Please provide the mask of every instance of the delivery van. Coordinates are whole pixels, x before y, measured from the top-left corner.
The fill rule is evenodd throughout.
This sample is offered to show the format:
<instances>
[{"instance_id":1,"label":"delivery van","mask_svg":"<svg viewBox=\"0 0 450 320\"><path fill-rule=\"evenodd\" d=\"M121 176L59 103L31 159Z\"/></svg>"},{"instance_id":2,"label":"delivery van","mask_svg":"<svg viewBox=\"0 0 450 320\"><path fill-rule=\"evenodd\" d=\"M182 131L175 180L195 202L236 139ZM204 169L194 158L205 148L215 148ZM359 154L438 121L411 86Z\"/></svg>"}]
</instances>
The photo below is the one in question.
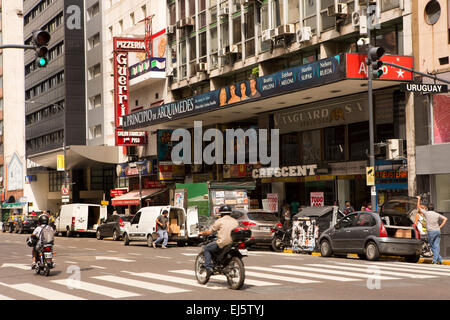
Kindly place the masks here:
<instances>
[{"instance_id":1,"label":"delivery van","mask_svg":"<svg viewBox=\"0 0 450 320\"><path fill-rule=\"evenodd\" d=\"M132 241L136 241L147 242L147 245L151 247L153 243L158 237L157 233L156 222L157 217L161 215L164 210L168 210L169 226L168 234L170 242L177 242L178 245L183 245L198 240L198 212L197 207L190 207L187 211L183 208L171 206L152 206L150 207L145 207L140 209L129 223L125 226L125 230L123 236L124 244L127 245Z\"/></svg>"},{"instance_id":2,"label":"delivery van","mask_svg":"<svg viewBox=\"0 0 450 320\"><path fill-rule=\"evenodd\" d=\"M78 233L91 233L95 234L101 219L107 219L107 207L93 204L76 203L72 204L62 205L55 219L55 223L56 233L61 233L68 237Z\"/></svg>"}]
</instances>

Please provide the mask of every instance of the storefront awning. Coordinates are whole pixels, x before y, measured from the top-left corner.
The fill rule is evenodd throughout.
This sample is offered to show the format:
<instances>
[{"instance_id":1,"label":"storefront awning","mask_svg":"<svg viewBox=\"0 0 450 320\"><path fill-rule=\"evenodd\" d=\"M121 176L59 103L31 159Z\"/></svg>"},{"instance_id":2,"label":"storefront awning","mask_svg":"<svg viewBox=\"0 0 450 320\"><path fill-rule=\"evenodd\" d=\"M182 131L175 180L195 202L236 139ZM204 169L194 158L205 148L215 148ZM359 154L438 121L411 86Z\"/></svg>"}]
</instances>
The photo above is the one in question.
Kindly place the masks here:
<instances>
[{"instance_id":1,"label":"storefront awning","mask_svg":"<svg viewBox=\"0 0 450 320\"><path fill-rule=\"evenodd\" d=\"M253 181L240 182L234 181L211 181L210 183L209 181L210 187L210 189L223 189L234 190L239 189L250 190L254 190L256 187L256 183Z\"/></svg>"},{"instance_id":2,"label":"storefront awning","mask_svg":"<svg viewBox=\"0 0 450 320\"><path fill-rule=\"evenodd\" d=\"M111 204L114 206L121 205L140 205L140 200L139 196L140 194L139 190L133 190L123 195L116 197L111 200ZM166 188L158 188L154 189L142 189L142 199L158 195L166 190Z\"/></svg>"},{"instance_id":3,"label":"storefront awning","mask_svg":"<svg viewBox=\"0 0 450 320\"><path fill-rule=\"evenodd\" d=\"M19 202L17 203L3 203L1 206L2 209L22 209L28 203L24 202Z\"/></svg>"}]
</instances>

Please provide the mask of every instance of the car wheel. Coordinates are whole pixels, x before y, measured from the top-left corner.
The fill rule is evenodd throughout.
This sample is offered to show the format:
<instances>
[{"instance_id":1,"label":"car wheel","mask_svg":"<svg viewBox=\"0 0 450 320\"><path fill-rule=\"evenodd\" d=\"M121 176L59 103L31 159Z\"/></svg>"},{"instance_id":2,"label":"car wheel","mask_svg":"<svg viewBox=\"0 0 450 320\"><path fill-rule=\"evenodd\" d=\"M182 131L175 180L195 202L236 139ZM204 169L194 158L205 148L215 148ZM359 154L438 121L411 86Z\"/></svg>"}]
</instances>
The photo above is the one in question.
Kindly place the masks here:
<instances>
[{"instance_id":1,"label":"car wheel","mask_svg":"<svg viewBox=\"0 0 450 320\"><path fill-rule=\"evenodd\" d=\"M129 242L129 238L127 234L125 233L123 237L125 247L126 246L128 246L130 241Z\"/></svg>"},{"instance_id":2,"label":"car wheel","mask_svg":"<svg viewBox=\"0 0 450 320\"><path fill-rule=\"evenodd\" d=\"M6 232L6 228L4 224L2 224L2 232L5 233Z\"/></svg>"},{"instance_id":3,"label":"car wheel","mask_svg":"<svg viewBox=\"0 0 450 320\"><path fill-rule=\"evenodd\" d=\"M327 240L323 240L320 244L320 251L322 256L325 257L330 257L332 254L332 250L330 242Z\"/></svg>"},{"instance_id":4,"label":"car wheel","mask_svg":"<svg viewBox=\"0 0 450 320\"><path fill-rule=\"evenodd\" d=\"M420 255L410 255L412 256L407 256L405 257L405 261L409 263L417 263L420 259Z\"/></svg>"},{"instance_id":5,"label":"car wheel","mask_svg":"<svg viewBox=\"0 0 450 320\"><path fill-rule=\"evenodd\" d=\"M12 233L13 231L13 227L11 226L9 226L9 233Z\"/></svg>"},{"instance_id":6,"label":"car wheel","mask_svg":"<svg viewBox=\"0 0 450 320\"><path fill-rule=\"evenodd\" d=\"M97 230L96 235L97 240L102 240L103 238L101 235L101 231L99 230Z\"/></svg>"},{"instance_id":7,"label":"car wheel","mask_svg":"<svg viewBox=\"0 0 450 320\"><path fill-rule=\"evenodd\" d=\"M72 235L71 231L68 229L67 230L65 234L66 237L71 237Z\"/></svg>"},{"instance_id":8,"label":"car wheel","mask_svg":"<svg viewBox=\"0 0 450 320\"><path fill-rule=\"evenodd\" d=\"M365 254L368 260L371 261L378 260L380 256L380 254L377 245L373 242L372 241L368 243L367 244L365 248Z\"/></svg>"},{"instance_id":9,"label":"car wheel","mask_svg":"<svg viewBox=\"0 0 450 320\"><path fill-rule=\"evenodd\" d=\"M112 237L114 241L120 240L119 239L119 235L116 229L115 231L114 229Z\"/></svg>"}]
</instances>

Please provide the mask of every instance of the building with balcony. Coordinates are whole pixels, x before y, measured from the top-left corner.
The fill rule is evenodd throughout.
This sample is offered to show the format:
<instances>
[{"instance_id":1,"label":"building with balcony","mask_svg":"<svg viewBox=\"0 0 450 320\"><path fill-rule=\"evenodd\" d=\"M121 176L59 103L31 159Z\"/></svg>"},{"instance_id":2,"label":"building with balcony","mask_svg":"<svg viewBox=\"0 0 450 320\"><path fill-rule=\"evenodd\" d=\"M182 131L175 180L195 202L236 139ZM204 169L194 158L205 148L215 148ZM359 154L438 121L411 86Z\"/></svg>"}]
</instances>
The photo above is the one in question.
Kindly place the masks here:
<instances>
[{"instance_id":1,"label":"building with balcony","mask_svg":"<svg viewBox=\"0 0 450 320\"><path fill-rule=\"evenodd\" d=\"M367 154L369 147L367 81L365 58L367 46L358 44L358 40L366 37L364 18L367 14L366 1L250 0L168 0L167 5L167 60L168 92L166 104L133 112L124 118L125 130L137 129L149 131L149 136L156 136L158 131L186 128L193 134L194 121L202 121L203 129L214 128L224 132L227 128L256 129L279 129L279 173L292 166L315 166L316 170L305 174L279 175L258 175L258 165L214 164L186 165L182 175L177 176L177 181L192 182L207 180L254 181L257 187L250 194L251 206L262 207L262 200L272 193L278 194L279 205L296 201L305 206L311 205L311 193L322 192L325 205L332 205L336 200L342 205L348 199L358 208L370 201L370 190L366 183ZM379 161L377 171L406 170L405 153L388 160L382 147L391 139L404 146L409 128L405 109L415 101L399 89L400 82L411 79L411 74L398 69L385 66L383 78L374 81L375 139ZM385 47L387 60L412 67L411 16L411 2L402 0L377 1L372 24L371 45ZM381 178L378 202L382 203L388 197L399 194L408 194L408 183L403 180L387 182ZM157 148L147 147L145 157L161 157ZM150 144L162 145L156 138Z\"/></svg>"}]
</instances>

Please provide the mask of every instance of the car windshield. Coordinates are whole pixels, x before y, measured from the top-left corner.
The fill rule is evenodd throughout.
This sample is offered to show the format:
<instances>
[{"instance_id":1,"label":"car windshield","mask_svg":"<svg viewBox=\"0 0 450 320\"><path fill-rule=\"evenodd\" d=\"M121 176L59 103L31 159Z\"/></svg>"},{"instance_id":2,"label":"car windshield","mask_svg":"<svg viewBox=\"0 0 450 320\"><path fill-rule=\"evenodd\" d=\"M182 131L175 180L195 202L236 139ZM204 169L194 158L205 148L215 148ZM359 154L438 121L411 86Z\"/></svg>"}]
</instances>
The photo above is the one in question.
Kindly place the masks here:
<instances>
[{"instance_id":1,"label":"car windshield","mask_svg":"<svg viewBox=\"0 0 450 320\"><path fill-rule=\"evenodd\" d=\"M279 220L278 219L274 214L267 212L248 212L247 214L249 219L259 221L271 221L275 222Z\"/></svg>"}]
</instances>

